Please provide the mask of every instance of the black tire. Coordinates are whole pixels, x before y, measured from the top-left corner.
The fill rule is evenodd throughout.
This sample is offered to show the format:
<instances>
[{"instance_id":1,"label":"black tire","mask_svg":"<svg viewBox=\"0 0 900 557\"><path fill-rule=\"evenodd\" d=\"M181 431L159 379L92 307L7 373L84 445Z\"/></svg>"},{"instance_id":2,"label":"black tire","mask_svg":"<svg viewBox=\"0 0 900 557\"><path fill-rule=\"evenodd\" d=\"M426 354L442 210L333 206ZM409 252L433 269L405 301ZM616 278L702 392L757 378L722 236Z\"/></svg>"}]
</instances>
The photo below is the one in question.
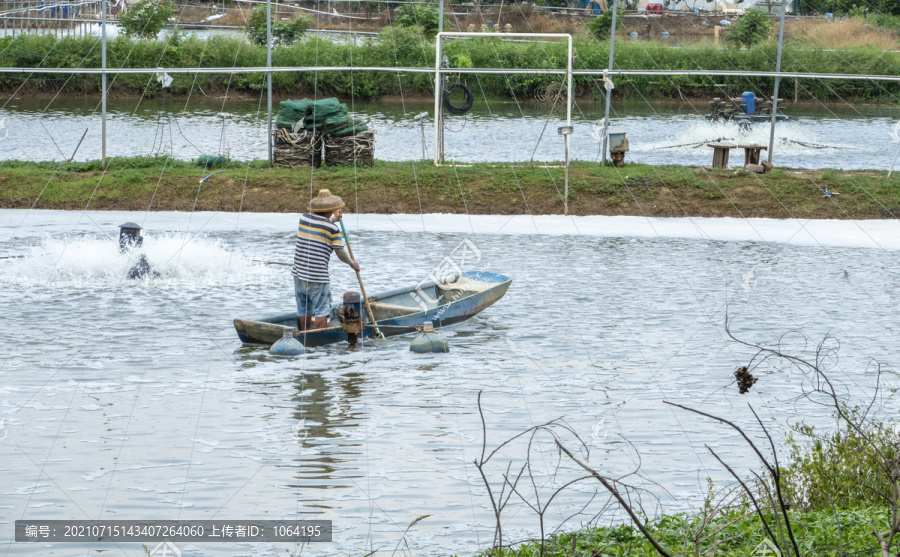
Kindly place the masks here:
<instances>
[{"instance_id":1,"label":"black tire","mask_svg":"<svg viewBox=\"0 0 900 557\"><path fill-rule=\"evenodd\" d=\"M465 115L471 108L474 101L474 95L471 89L466 84L458 83L453 83L443 90L443 105L449 113L456 115ZM450 93L456 88L461 88L465 94L465 100L463 104L458 106L452 104L450 100Z\"/></svg>"}]
</instances>

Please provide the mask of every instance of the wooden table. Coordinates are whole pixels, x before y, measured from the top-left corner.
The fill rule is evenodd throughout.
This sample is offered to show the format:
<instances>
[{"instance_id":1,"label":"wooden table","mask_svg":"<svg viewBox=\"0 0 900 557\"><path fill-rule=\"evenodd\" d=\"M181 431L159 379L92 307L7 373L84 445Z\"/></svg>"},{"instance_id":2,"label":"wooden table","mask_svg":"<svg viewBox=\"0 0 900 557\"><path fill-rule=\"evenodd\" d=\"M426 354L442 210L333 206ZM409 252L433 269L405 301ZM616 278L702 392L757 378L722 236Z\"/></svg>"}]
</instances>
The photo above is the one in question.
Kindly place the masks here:
<instances>
[{"instance_id":1,"label":"wooden table","mask_svg":"<svg viewBox=\"0 0 900 557\"><path fill-rule=\"evenodd\" d=\"M745 145L741 145L737 146L744 149L745 157L744 165L751 164L759 164L760 156L761 151L767 150L767 147L753 144L746 144Z\"/></svg>"},{"instance_id":2,"label":"wooden table","mask_svg":"<svg viewBox=\"0 0 900 557\"><path fill-rule=\"evenodd\" d=\"M724 143L708 143L707 145L714 149L712 168L727 168L728 166L729 155L730 149L736 148L736 144Z\"/></svg>"}]
</instances>

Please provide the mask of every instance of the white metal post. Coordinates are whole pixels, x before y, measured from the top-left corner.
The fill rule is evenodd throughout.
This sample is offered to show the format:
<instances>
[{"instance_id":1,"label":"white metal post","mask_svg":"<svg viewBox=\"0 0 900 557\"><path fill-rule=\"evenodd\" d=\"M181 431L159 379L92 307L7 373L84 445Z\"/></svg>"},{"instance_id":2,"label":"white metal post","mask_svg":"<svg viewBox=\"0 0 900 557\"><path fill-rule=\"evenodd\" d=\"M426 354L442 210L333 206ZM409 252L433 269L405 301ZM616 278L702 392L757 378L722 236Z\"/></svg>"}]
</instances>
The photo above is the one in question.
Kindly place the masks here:
<instances>
[{"instance_id":1,"label":"white metal post","mask_svg":"<svg viewBox=\"0 0 900 557\"><path fill-rule=\"evenodd\" d=\"M774 139L777 108L779 90L783 39L785 14L786 4L787 0L782 0L779 29L776 64L776 74L774 86L774 95L772 101L772 107L770 129L770 139L768 149L768 162L772 163L773 153Z\"/></svg>"},{"instance_id":2,"label":"white metal post","mask_svg":"<svg viewBox=\"0 0 900 557\"><path fill-rule=\"evenodd\" d=\"M564 206L564 214L568 216L568 200L569 178L570 152L571 120L571 115L573 103L572 92L572 69L574 52L571 37L569 37L567 53L567 112L566 121L567 133L564 134L565 152Z\"/></svg>"},{"instance_id":3,"label":"white metal post","mask_svg":"<svg viewBox=\"0 0 900 557\"><path fill-rule=\"evenodd\" d=\"M101 0L101 66L103 71L101 77L101 166L105 168L106 162L106 143L107 133L106 129L107 109L107 76L106 71L107 65L106 28L107 0Z\"/></svg>"},{"instance_id":4,"label":"white metal post","mask_svg":"<svg viewBox=\"0 0 900 557\"><path fill-rule=\"evenodd\" d=\"M436 35L435 80L434 84L435 90L434 127L434 163L436 166L441 163L442 153L439 153L440 149L439 129L443 127L442 118L441 99L442 95L441 70L442 44L442 38L444 33L440 32Z\"/></svg>"},{"instance_id":5,"label":"white metal post","mask_svg":"<svg viewBox=\"0 0 900 557\"><path fill-rule=\"evenodd\" d=\"M272 125L272 72L268 70L267 75L267 150L269 165L273 165L273 148ZM266 66L271 70L272 64L272 43L271 20L271 0L267 0L266 5L266 28L267 36L266 40L267 56Z\"/></svg>"},{"instance_id":6,"label":"white metal post","mask_svg":"<svg viewBox=\"0 0 900 557\"><path fill-rule=\"evenodd\" d=\"M434 134L435 146L434 165L442 164L443 153L439 146L439 131L443 127L441 110L442 90L442 70L441 66L442 54L442 38L446 36L459 37L491 37L498 38L498 33L480 32L439 32L435 38L436 43L435 58L435 125ZM504 33L500 36L504 39L516 37L529 38L566 38L568 42L568 58L565 73L567 77L567 126L571 126L572 94L572 83L573 43L571 34L557 33ZM501 71L489 71L481 70L468 73L504 73ZM537 71L520 73L549 73L544 69ZM560 74L564 70L560 70L552 73ZM566 137L567 148L570 140Z\"/></svg>"},{"instance_id":7,"label":"white metal post","mask_svg":"<svg viewBox=\"0 0 900 557\"><path fill-rule=\"evenodd\" d=\"M435 122L436 128L439 132L434 147L436 161L443 162L444 140L444 132L442 103L437 106L437 111L435 115ZM444 0L440 0L439 5L439 23L438 34L443 33L444 5ZM443 91L443 79L436 79L436 89L439 93L442 101ZM440 47L436 51L438 68L441 64L442 58ZM425 158L424 135L424 126L423 129L423 159Z\"/></svg>"},{"instance_id":8,"label":"white metal post","mask_svg":"<svg viewBox=\"0 0 900 557\"><path fill-rule=\"evenodd\" d=\"M602 164L604 167L607 159L608 136L609 124L609 118L611 98L611 89L607 85L604 123L602 143ZM608 71L611 73L613 69L614 53L615 35L617 15L617 1L613 0L613 5L612 26L610 36L609 58L608 65Z\"/></svg>"}]
</instances>

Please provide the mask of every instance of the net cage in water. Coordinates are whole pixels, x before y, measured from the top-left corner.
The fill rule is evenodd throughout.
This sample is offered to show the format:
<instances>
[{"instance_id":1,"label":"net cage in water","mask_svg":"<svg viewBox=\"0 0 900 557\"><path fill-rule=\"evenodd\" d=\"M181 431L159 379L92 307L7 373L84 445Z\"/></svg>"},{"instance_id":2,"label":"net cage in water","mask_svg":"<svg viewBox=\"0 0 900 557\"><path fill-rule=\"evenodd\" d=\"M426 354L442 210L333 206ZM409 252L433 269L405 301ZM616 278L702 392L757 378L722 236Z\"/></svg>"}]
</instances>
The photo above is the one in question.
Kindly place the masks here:
<instances>
[{"instance_id":1,"label":"net cage in water","mask_svg":"<svg viewBox=\"0 0 900 557\"><path fill-rule=\"evenodd\" d=\"M357 134L344 137L337 137L333 135L326 136L324 144L325 152L325 161L328 166L347 165L351 164L372 166L374 159L374 133L370 131L364 131Z\"/></svg>"},{"instance_id":2,"label":"net cage in water","mask_svg":"<svg viewBox=\"0 0 900 557\"><path fill-rule=\"evenodd\" d=\"M295 133L283 128L277 128L274 133L273 144L273 167L319 167L322 161L323 145L322 134L317 130L308 130L302 129Z\"/></svg>"}]
</instances>

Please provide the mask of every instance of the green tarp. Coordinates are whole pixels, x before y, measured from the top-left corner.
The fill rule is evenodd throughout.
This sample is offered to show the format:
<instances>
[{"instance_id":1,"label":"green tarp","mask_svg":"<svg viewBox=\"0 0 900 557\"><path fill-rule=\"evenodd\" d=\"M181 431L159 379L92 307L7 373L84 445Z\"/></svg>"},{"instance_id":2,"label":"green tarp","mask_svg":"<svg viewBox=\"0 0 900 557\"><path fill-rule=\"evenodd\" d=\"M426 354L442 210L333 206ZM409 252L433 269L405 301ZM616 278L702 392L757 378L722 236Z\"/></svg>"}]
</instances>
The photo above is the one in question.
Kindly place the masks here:
<instances>
[{"instance_id":1,"label":"green tarp","mask_svg":"<svg viewBox=\"0 0 900 557\"><path fill-rule=\"evenodd\" d=\"M369 128L360 120L351 118L346 104L340 102L335 98L328 98L315 101L311 101L307 99L283 101L279 103L279 110L275 125L280 128L292 128L298 121L303 120L303 127L308 130L318 129L323 135L334 135L338 138L356 134Z\"/></svg>"}]
</instances>

